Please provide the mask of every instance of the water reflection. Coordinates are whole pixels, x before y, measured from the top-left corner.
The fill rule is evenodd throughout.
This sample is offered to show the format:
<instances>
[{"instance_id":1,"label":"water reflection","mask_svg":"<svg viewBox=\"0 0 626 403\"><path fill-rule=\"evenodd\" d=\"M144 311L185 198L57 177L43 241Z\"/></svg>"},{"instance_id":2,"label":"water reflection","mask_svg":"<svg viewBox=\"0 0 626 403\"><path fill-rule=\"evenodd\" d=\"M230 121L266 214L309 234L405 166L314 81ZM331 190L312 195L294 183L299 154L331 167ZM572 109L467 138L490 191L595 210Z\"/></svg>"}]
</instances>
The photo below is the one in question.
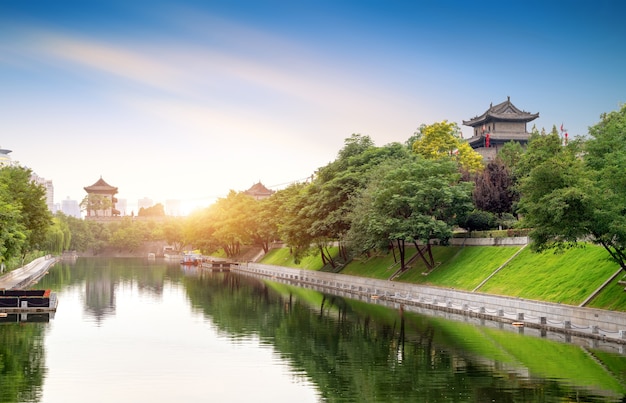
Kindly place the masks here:
<instances>
[{"instance_id":1,"label":"water reflection","mask_svg":"<svg viewBox=\"0 0 626 403\"><path fill-rule=\"evenodd\" d=\"M226 398L231 401L293 401L293 396L286 393L296 386L299 400L313 399L329 402L385 402L389 401L484 402L622 401L626 388L626 360L623 355L455 321L413 313L234 274L184 270L176 264L135 259L78 259L77 264L59 263L38 286L59 292L59 313L50 323L0 324L0 402L80 401L78 378L85 389L110 379L109 401L133 401L149 396L151 401L185 398L189 401L214 401ZM246 385L265 393L243 394ZM285 379L273 374L277 367L289 374ZM106 367L111 360L125 364ZM233 382L233 372L244 377ZM258 360L272 350L271 358ZM126 386L119 379L132 383Z\"/></svg>"}]
</instances>

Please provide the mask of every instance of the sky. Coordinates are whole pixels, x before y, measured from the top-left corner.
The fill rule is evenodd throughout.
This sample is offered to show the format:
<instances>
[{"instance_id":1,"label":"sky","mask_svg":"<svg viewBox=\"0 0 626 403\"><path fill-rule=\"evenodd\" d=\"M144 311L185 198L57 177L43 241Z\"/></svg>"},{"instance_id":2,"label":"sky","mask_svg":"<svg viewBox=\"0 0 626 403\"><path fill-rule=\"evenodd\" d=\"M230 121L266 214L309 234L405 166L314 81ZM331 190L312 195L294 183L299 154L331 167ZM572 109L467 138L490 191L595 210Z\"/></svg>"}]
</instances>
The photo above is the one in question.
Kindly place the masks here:
<instances>
[{"instance_id":1,"label":"sky","mask_svg":"<svg viewBox=\"0 0 626 403\"><path fill-rule=\"evenodd\" d=\"M1 0L0 5L0 148L12 150L11 158L54 183L56 204L67 198L80 201L87 193L82 189L101 178L118 189L117 198L127 200L129 210L136 212L137 200L146 197L163 204L169 199L181 200L184 211L209 205L232 190L243 191L259 181L274 191L308 178L334 159L352 133L370 136L377 146L406 141L420 125L445 120L458 123L467 139L472 129L461 124L509 98L517 108L540 116L528 125L548 130L563 125L570 136L585 135L603 114L618 109L626 100L626 3L620 0L484 1L426 0L422 1L330 0L125 1Z\"/></svg>"}]
</instances>

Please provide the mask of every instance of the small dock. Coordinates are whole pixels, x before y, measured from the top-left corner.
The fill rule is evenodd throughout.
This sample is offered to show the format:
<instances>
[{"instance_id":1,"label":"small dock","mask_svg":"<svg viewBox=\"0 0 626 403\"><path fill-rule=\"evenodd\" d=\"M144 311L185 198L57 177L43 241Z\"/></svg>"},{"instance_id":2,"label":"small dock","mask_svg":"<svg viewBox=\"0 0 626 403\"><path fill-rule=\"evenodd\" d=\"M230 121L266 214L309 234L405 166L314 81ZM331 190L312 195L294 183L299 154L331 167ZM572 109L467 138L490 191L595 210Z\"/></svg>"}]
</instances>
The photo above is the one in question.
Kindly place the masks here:
<instances>
[{"instance_id":1,"label":"small dock","mask_svg":"<svg viewBox=\"0 0 626 403\"><path fill-rule=\"evenodd\" d=\"M0 323L21 322L44 322L53 317L58 305L57 294L47 289L24 289L38 281L58 259L51 256L45 256L37 259L29 264L8 273L0 277Z\"/></svg>"},{"instance_id":2,"label":"small dock","mask_svg":"<svg viewBox=\"0 0 626 403\"><path fill-rule=\"evenodd\" d=\"M220 271L225 272L230 271L231 261L209 260L207 261L203 261L200 266L204 269L212 271Z\"/></svg>"},{"instance_id":3,"label":"small dock","mask_svg":"<svg viewBox=\"0 0 626 403\"><path fill-rule=\"evenodd\" d=\"M56 293L46 290L0 290L0 314L5 313L39 313L56 311L58 303Z\"/></svg>"}]
</instances>

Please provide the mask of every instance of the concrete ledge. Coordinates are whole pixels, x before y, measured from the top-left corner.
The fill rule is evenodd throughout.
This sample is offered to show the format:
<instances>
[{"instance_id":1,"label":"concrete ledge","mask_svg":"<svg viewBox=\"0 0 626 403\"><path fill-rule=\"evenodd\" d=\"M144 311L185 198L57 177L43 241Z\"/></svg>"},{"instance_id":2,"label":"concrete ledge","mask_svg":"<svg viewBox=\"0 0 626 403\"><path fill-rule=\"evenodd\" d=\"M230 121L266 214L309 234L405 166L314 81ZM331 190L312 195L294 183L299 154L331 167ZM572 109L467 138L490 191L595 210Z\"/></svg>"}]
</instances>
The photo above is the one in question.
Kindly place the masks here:
<instances>
[{"instance_id":1,"label":"concrete ledge","mask_svg":"<svg viewBox=\"0 0 626 403\"><path fill-rule=\"evenodd\" d=\"M535 301L494 295L381 280L338 274L251 263L243 263L231 266L232 270L261 276L276 280L284 280L296 285L307 286L315 286L352 296L363 297L371 301L387 301L406 306L423 307L509 323L517 323L528 327L599 339L609 338L620 344L626 344L626 313Z\"/></svg>"}]
</instances>

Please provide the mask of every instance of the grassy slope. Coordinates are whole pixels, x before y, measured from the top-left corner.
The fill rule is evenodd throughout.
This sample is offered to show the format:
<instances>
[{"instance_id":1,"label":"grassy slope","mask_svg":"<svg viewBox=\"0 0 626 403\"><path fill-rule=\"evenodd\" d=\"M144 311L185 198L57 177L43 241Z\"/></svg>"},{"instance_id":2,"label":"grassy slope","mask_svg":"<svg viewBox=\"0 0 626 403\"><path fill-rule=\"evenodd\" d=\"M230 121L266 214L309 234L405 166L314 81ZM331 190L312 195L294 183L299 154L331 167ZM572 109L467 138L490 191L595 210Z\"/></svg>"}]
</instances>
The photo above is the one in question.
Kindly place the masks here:
<instances>
[{"instance_id":1,"label":"grassy slope","mask_svg":"<svg viewBox=\"0 0 626 403\"><path fill-rule=\"evenodd\" d=\"M319 253L311 254L302 258L299 263L295 263L289 248L282 248L278 249L272 249L261 259L260 263L294 268L298 268L310 270L318 270L322 268L323 264ZM336 256L339 248L334 248L329 248L331 252L331 255Z\"/></svg>"},{"instance_id":2,"label":"grassy slope","mask_svg":"<svg viewBox=\"0 0 626 403\"><path fill-rule=\"evenodd\" d=\"M526 248L478 290L479 292L578 305L595 290L618 269L617 264L610 260L608 254L603 248L593 245L588 245L583 248L571 249L559 254L551 252L535 253ZM463 248L459 247L433 247L433 253L436 261L440 263L430 274L424 276L425 267L418 257L412 267L395 280L398 281L467 290L473 289L518 251L521 247L490 247L468 246ZM380 279L387 279L398 269L390 252L389 254L354 260L343 269L340 273ZM309 256L297 265L293 262L288 247L271 251L262 259L261 263L316 270L322 267L320 256ZM608 286L589 306L597 308L626 311L626 292L616 282ZM408 260L415 252L415 248L407 248Z\"/></svg>"},{"instance_id":3,"label":"grassy slope","mask_svg":"<svg viewBox=\"0 0 626 403\"><path fill-rule=\"evenodd\" d=\"M455 247L440 247L455 252L446 259L442 259L441 265L427 275L422 274L423 270L409 270L396 280L407 282L449 287L466 290L472 290L499 267L503 264L521 248L519 246L509 247L479 247L472 246L463 248ZM439 254L443 258L444 254Z\"/></svg>"},{"instance_id":4,"label":"grassy slope","mask_svg":"<svg viewBox=\"0 0 626 403\"><path fill-rule=\"evenodd\" d=\"M583 248L574 248L561 253L548 252L539 254L532 252L528 247L523 251L503 269L477 291L481 292L576 305L580 303L594 291L615 272L618 267L615 263L608 259L608 254L603 248L592 245L588 245Z\"/></svg>"}]
</instances>

